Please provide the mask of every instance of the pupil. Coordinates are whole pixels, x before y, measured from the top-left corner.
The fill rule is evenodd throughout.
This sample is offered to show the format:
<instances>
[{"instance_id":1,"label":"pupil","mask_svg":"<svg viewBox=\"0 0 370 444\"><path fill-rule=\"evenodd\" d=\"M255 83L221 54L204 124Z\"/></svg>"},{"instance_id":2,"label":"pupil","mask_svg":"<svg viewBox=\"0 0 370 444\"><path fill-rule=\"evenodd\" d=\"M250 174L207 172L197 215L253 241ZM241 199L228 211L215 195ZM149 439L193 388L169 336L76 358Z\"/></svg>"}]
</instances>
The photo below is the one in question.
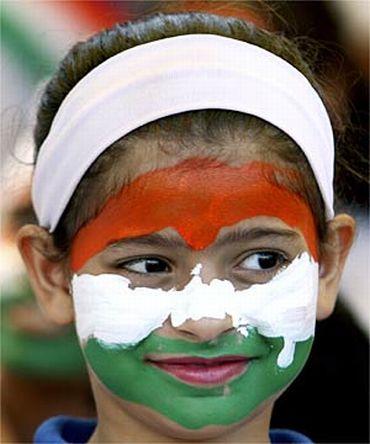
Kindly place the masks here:
<instances>
[{"instance_id":1,"label":"pupil","mask_svg":"<svg viewBox=\"0 0 370 444\"><path fill-rule=\"evenodd\" d=\"M259 262L259 266L263 269L273 268L276 264L277 261L276 254L268 253L260 253L260 256L258 262Z\"/></svg>"},{"instance_id":2,"label":"pupil","mask_svg":"<svg viewBox=\"0 0 370 444\"><path fill-rule=\"evenodd\" d=\"M161 272L167 271L167 266L165 262L154 259L147 259L145 263L146 272L150 273Z\"/></svg>"}]
</instances>

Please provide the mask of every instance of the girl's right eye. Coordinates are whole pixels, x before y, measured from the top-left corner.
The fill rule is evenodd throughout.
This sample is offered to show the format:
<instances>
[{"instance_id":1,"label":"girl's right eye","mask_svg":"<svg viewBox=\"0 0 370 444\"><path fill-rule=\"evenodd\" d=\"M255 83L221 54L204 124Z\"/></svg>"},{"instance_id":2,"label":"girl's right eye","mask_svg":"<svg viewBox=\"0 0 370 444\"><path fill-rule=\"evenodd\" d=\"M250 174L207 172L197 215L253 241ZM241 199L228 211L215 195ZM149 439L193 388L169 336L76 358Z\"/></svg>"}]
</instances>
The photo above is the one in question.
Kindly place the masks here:
<instances>
[{"instance_id":1,"label":"girl's right eye","mask_svg":"<svg viewBox=\"0 0 370 444\"><path fill-rule=\"evenodd\" d=\"M142 274L161 273L167 273L171 271L169 264L163 260L159 258L141 258L139 259L130 260L125 262L120 262L118 265L119 268L122 268L130 272Z\"/></svg>"}]
</instances>

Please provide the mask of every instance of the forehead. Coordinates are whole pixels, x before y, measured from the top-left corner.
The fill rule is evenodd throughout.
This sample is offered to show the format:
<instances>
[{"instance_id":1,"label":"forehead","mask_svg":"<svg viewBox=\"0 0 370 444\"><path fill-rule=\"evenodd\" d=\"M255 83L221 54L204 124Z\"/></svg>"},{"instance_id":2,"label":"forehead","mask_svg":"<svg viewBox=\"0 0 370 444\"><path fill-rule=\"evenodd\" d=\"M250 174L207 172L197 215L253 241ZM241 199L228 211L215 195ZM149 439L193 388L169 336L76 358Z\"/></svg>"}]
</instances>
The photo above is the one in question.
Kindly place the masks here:
<instances>
[{"instance_id":1,"label":"forehead","mask_svg":"<svg viewBox=\"0 0 370 444\"><path fill-rule=\"evenodd\" d=\"M148 134L142 133L140 129L127 136L107 152L107 160L111 161L110 170L115 179L120 175L126 184L151 171L165 169L179 164L187 160L196 158L203 159L208 158L217 159L222 163L232 166L240 166L254 160L262 160L268 157L273 162L284 166L286 161L280 158L276 148L278 142L262 132L253 135L247 132L240 134L236 131L232 135L225 131L224 138L213 143L196 134L189 128L189 135L184 129L184 134L178 135L172 135L171 128L167 129L152 127L156 122L144 126L151 129Z\"/></svg>"},{"instance_id":2,"label":"forehead","mask_svg":"<svg viewBox=\"0 0 370 444\"><path fill-rule=\"evenodd\" d=\"M75 270L80 268L87 260L113 242L122 239L142 236L157 232L169 227L174 228L191 248L200 250L208 247L216 238L222 228L256 216L270 216L281 220L291 227L298 227L304 236L311 250L316 243L313 217L307 204L297 195L276 183L276 174L292 175L292 180L297 180L297 172L285 170L260 161L251 161L239 166L231 166L217 160L206 158L193 158L181 162L173 166L149 172L138 177L109 200L99 215L78 232L72 244L72 266Z\"/></svg>"}]
</instances>

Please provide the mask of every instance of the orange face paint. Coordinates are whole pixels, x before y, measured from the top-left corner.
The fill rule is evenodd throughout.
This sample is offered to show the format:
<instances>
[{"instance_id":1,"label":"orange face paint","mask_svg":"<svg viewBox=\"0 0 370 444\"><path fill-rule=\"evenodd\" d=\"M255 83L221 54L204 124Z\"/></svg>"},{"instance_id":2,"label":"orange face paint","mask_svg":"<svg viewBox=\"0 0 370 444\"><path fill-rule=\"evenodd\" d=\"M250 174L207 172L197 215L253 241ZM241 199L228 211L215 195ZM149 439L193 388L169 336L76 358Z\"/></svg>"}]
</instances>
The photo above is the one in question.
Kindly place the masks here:
<instances>
[{"instance_id":1,"label":"orange face paint","mask_svg":"<svg viewBox=\"0 0 370 444\"><path fill-rule=\"evenodd\" d=\"M317 238L314 220L311 210L303 199L291 191L276 184L273 179L276 173L291 174L297 181L297 172L279 169L269 164L255 161L239 167L233 167L212 159L191 159L182 162L175 166L157 170L144 174L122 189L120 193L110 198L99 215L80 229L73 240L71 254L71 268L77 272L88 260L101 251L109 244L118 240L146 235L171 227L178 232L191 248L199 250L212 244L221 228L233 225L245 219L257 216L266 216L277 217L290 226L299 229L305 238L312 256L317 260Z\"/></svg>"}]
</instances>

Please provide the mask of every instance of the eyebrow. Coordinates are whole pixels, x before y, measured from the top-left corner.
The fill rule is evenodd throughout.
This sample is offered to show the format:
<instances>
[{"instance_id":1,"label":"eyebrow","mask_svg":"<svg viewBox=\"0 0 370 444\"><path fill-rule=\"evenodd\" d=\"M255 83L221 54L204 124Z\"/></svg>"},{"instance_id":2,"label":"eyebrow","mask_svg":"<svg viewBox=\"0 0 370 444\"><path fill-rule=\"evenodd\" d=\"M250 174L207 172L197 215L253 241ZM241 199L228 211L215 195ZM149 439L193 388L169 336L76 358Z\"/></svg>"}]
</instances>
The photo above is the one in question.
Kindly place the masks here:
<instances>
[{"instance_id":1,"label":"eyebrow","mask_svg":"<svg viewBox=\"0 0 370 444\"><path fill-rule=\"evenodd\" d=\"M265 228L255 227L257 228L247 229L240 228L228 233L227 233L215 242L215 246L222 246L231 243L235 243L258 240L262 238L271 240L272 239L283 238L286 240L299 240L299 234L293 230L283 229L269 228Z\"/></svg>"},{"instance_id":2,"label":"eyebrow","mask_svg":"<svg viewBox=\"0 0 370 444\"><path fill-rule=\"evenodd\" d=\"M117 241L108 246L113 248L125 246L131 244L149 246L157 246L170 248L187 247L186 243L181 237L177 237L165 235L158 233L153 233L148 235L129 238L125 238Z\"/></svg>"},{"instance_id":3,"label":"eyebrow","mask_svg":"<svg viewBox=\"0 0 370 444\"><path fill-rule=\"evenodd\" d=\"M216 247L220 247L226 244L244 242L257 240L263 238L273 239L282 238L286 240L299 240L299 234L295 231L284 229L277 229L256 227L251 229L244 229L240 228L221 236L221 238L215 241L214 246ZM134 245L155 246L169 248L186 248L187 244L180 236L166 235L158 233L153 233L148 235L121 239L109 245L109 248L118 248L132 244Z\"/></svg>"}]
</instances>

